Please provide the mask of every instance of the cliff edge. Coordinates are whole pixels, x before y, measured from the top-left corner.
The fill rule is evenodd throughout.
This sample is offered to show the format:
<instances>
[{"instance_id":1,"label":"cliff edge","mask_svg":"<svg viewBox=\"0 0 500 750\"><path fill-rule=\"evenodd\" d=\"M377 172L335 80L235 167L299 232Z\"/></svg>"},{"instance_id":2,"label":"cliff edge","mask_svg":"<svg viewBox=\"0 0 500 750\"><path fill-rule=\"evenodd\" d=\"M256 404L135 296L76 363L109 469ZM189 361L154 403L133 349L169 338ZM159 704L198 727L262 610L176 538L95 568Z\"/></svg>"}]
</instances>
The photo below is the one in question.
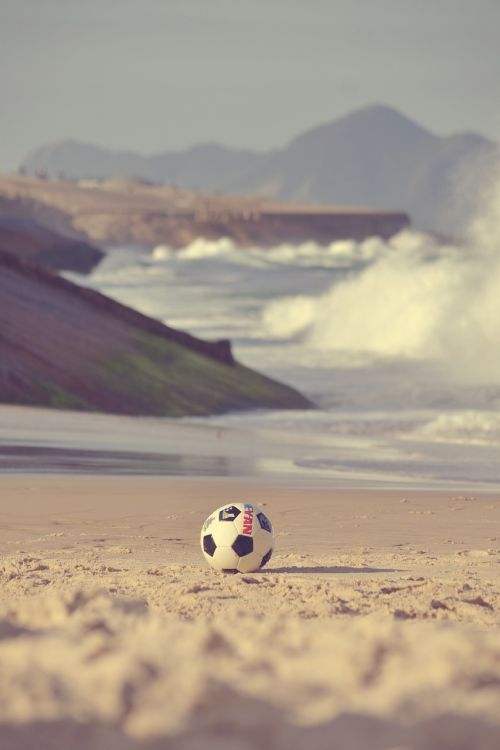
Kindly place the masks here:
<instances>
[{"instance_id":1,"label":"cliff edge","mask_svg":"<svg viewBox=\"0 0 500 750\"><path fill-rule=\"evenodd\" d=\"M267 199L209 194L150 184L131 179L113 179L102 182L86 181L75 183L68 180L54 180L17 176L0 176L0 198L35 203L38 207L38 214L49 222L51 213L58 220L58 229L62 228L101 246L137 245L147 247L165 244L175 248L183 247L199 237L210 239L229 238L242 247L254 246L269 247L284 243L297 244L310 240L322 244L349 238L361 240L371 236L379 236L386 239L410 225L409 217L403 212L338 206L279 203Z\"/></svg>"},{"instance_id":2,"label":"cliff edge","mask_svg":"<svg viewBox=\"0 0 500 750\"><path fill-rule=\"evenodd\" d=\"M311 403L294 389L276 382L234 361L228 341L205 342L187 333L170 328L92 290L82 288L31 263L0 251L0 402L125 414L168 416L204 415L254 408L309 408Z\"/></svg>"}]
</instances>

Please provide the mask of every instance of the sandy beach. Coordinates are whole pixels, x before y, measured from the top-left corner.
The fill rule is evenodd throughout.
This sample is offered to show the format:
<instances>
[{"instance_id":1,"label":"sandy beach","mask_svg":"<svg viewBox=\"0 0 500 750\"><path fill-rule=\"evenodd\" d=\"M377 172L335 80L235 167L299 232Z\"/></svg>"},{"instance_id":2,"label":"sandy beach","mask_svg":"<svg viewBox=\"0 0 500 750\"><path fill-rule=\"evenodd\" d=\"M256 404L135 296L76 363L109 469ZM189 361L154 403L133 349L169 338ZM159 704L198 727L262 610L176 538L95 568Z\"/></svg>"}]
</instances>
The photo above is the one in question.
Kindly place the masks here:
<instances>
[{"instance_id":1,"label":"sandy beach","mask_svg":"<svg viewBox=\"0 0 500 750\"><path fill-rule=\"evenodd\" d=\"M328 489L260 479L36 475L0 476L0 737L2 750L72 747L76 749L237 748L347 748L442 750L497 750L500 744L500 594L500 506L497 493L459 494L453 491ZM232 576L215 573L205 565L199 549L199 530L206 516L223 502L249 500L265 508L276 529L275 555L262 572Z\"/></svg>"}]
</instances>

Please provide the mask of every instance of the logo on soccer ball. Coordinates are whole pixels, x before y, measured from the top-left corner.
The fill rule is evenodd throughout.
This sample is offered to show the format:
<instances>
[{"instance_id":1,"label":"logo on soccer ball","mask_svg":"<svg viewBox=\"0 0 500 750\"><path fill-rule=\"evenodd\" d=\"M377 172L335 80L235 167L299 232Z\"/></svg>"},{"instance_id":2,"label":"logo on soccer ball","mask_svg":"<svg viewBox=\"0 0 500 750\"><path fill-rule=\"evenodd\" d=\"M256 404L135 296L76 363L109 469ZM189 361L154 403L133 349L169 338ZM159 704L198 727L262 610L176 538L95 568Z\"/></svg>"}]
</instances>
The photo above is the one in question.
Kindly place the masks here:
<instances>
[{"instance_id":1,"label":"logo on soccer ball","mask_svg":"<svg viewBox=\"0 0 500 750\"><path fill-rule=\"evenodd\" d=\"M242 534L245 535L251 536L253 531L253 526L254 512L252 504L244 503L244 513Z\"/></svg>"},{"instance_id":2,"label":"logo on soccer ball","mask_svg":"<svg viewBox=\"0 0 500 750\"><path fill-rule=\"evenodd\" d=\"M233 521L240 515L241 511L237 507L233 506L229 506L222 509L219 513L219 521Z\"/></svg>"}]
</instances>

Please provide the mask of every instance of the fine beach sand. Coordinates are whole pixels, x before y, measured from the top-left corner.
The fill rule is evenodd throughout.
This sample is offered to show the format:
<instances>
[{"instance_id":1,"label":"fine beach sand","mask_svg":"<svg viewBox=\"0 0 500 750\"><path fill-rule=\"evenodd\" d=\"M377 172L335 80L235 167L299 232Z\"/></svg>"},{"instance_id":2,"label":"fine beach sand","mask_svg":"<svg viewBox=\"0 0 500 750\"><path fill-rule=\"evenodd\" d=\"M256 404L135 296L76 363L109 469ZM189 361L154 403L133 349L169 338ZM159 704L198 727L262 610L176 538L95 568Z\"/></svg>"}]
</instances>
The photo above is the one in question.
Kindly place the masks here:
<instances>
[{"instance_id":1,"label":"fine beach sand","mask_svg":"<svg viewBox=\"0 0 500 750\"><path fill-rule=\"evenodd\" d=\"M0 745L1 749L60 748L103 750L215 749L406 750L498 750L500 744L500 506L498 494L460 494L454 491L376 490L333 490L260 480L18 475L0 477ZM207 569L199 549L199 528L208 514L222 503L245 500L262 505L277 531L275 554L264 572L226 577Z\"/></svg>"}]
</instances>

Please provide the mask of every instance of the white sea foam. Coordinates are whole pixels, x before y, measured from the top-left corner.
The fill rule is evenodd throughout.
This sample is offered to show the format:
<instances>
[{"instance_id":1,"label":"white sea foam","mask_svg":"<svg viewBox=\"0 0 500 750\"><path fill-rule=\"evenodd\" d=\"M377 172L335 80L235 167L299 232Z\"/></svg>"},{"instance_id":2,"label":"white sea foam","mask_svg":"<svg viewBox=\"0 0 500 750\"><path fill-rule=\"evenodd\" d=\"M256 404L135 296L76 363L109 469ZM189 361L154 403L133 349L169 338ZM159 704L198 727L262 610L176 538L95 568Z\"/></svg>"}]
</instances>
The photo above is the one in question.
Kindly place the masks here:
<instances>
[{"instance_id":1,"label":"white sea foam","mask_svg":"<svg viewBox=\"0 0 500 750\"><path fill-rule=\"evenodd\" d=\"M433 348L436 325L448 308L462 282L462 262L455 253L442 250L436 259L434 245L423 236L406 233L396 241L387 244L377 260L363 271L340 282L334 282L326 293L315 297L300 295L273 301L263 311L264 329L273 337L284 338L302 333L309 347L367 354L383 357L416 357L436 354Z\"/></svg>"},{"instance_id":2,"label":"white sea foam","mask_svg":"<svg viewBox=\"0 0 500 750\"><path fill-rule=\"evenodd\" d=\"M330 289L318 296L296 295L271 301L262 312L263 331L271 337L285 339L299 336L306 348L332 352L338 365L339 354L350 355L349 363L355 354L358 362L388 358L406 358L441 362L451 380L477 384L500 383L500 220L500 190L496 190L483 217L474 222L466 247L439 246L430 238L406 231L378 250L376 259L363 270L331 285Z\"/></svg>"},{"instance_id":3,"label":"white sea foam","mask_svg":"<svg viewBox=\"0 0 500 750\"><path fill-rule=\"evenodd\" d=\"M154 247L151 253L151 256L154 261L163 261L168 259L172 257L174 250L167 245L159 245Z\"/></svg>"},{"instance_id":4,"label":"white sea foam","mask_svg":"<svg viewBox=\"0 0 500 750\"><path fill-rule=\"evenodd\" d=\"M183 261L196 261L206 259L219 259L237 265L245 261L254 266L253 261L259 261L266 265L285 265L301 267L310 267L341 268L373 260L386 250L386 243L378 237L372 237L360 242L352 240L339 240L324 246L310 240L297 245L285 243L269 248L254 247L238 248L230 238L224 237L216 240L197 238L183 248L176 250L166 245L156 246L151 253L151 259L156 262L161 262L175 257Z\"/></svg>"},{"instance_id":5,"label":"white sea foam","mask_svg":"<svg viewBox=\"0 0 500 750\"><path fill-rule=\"evenodd\" d=\"M466 411L457 413L444 413L439 415L425 424L417 427L410 436L414 439L437 442L485 445L500 445L500 413L488 411Z\"/></svg>"},{"instance_id":6,"label":"white sea foam","mask_svg":"<svg viewBox=\"0 0 500 750\"><path fill-rule=\"evenodd\" d=\"M185 260L195 260L220 256L235 252L235 244L228 238L222 238L215 240L209 240L201 238L197 238L187 246L179 251L178 258Z\"/></svg>"}]
</instances>

